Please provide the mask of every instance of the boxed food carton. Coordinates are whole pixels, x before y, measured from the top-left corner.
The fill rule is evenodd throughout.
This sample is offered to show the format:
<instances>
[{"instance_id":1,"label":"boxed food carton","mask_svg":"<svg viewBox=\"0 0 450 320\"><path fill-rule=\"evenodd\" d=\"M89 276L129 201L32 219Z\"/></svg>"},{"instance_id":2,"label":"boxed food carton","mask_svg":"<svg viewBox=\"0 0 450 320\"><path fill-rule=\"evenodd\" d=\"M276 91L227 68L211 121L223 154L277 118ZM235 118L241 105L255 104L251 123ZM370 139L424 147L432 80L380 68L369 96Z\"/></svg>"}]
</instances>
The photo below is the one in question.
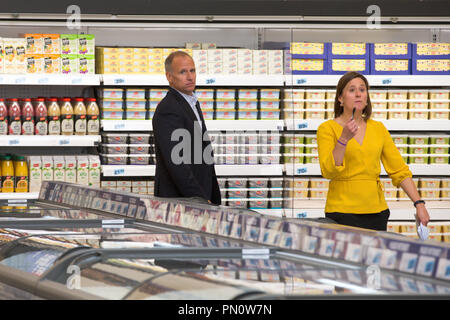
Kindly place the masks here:
<instances>
[{"instance_id":1,"label":"boxed food carton","mask_svg":"<svg viewBox=\"0 0 450 320\"><path fill-rule=\"evenodd\" d=\"M23 34L23 36L26 40L26 54L42 54L43 52L43 41L42 34Z\"/></svg>"},{"instance_id":2,"label":"boxed food carton","mask_svg":"<svg viewBox=\"0 0 450 320\"><path fill-rule=\"evenodd\" d=\"M42 34L43 48L43 49L42 53L48 55L57 55L61 54L61 46L60 35L58 34Z\"/></svg>"},{"instance_id":3,"label":"boxed food carton","mask_svg":"<svg viewBox=\"0 0 450 320\"><path fill-rule=\"evenodd\" d=\"M81 155L77 155L76 158L77 165L76 169L77 177L77 184L88 185L89 185L89 160L88 156Z\"/></svg>"},{"instance_id":4,"label":"boxed food carton","mask_svg":"<svg viewBox=\"0 0 450 320\"><path fill-rule=\"evenodd\" d=\"M64 156L53 156L54 174L54 181L59 181L64 182L65 180L65 160Z\"/></svg>"},{"instance_id":5,"label":"boxed food carton","mask_svg":"<svg viewBox=\"0 0 450 320\"><path fill-rule=\"evenodd\" d=\"M62 34L60 35L61 43L61 54L70 55L74 55L78 54L78 35L76 34Z\"/></svg>"},{"instance_id":6,"label":"boxed food carton","mask_svg":"<svg viewBox=\"0 0 450 320\"><path fill-rule=\"evenodd\" d=\"M26 60L27 62L27 68L26 66L27 73L32 74L39 74L43 73L44 66L44 62L43 57L41 54L27 54Z\"/></svg>"},{"instance_id":7,"label":"boxed food carton","mask_svg":"<svg viewBox=\"0 0 450 320\"><path fill-rule=\"evenodd\" d=\"M65 167L66 171L65 176L66 182L73 183L77 183L77 161L75 156L66 155L65 157L64 155L65 161Z\"/></svg>"},{"instance_id":8,"label":"boxed food carton","mask_svg":"<svg viewBox=\"0 0 450 320\"><path fill-rule=\"evenodd\" d=\"M54 180L54 170L53 157L51 156L41 156L42 166L42 181L50 181Z\"/></svg>"},{"instance_id":9,"label":"boxed food carton","mask_svg":"<svg viewBox=\"0 0 450 320\"><path fill-rule=\"evenodd\" d=\"M92 34L79 34L78 37L78 50L77 54L84 55L95 55L95 36Z\"/></svg>"},{"instance_id":10,"label":"boxed food carton","mask_svg":"<svg viewBox=\"0 0 450 320\"><path fill-rule=\"evenodd\" d=\"M43 55L44 65L44 73L51 74L60 74L61 72L61 58L59 54L45 54Z\"/></svg>"},{"instance_id":11,"label":"boxed food carton","mask_svg":"<svg viewBox=\"0 0 450 320\"><path fill-rule=\"evenodd\" d=\"M93 55L78 55L78 70L79 74L95 74L95 56Z\"/></svg>"},{"instance_id":12,"label":"boxed food carton","mask_svg":"<svg viewBox=\"0 0 450 320\"><path fill-rule=\"evenodd\" d=\"M67 54L61 55L61 73L64 74L79 74L78 56L74 54L67 55L65 55Z\"/></svg>"},{"instance_id":13,"label":"boxed food carton","mask_svg":"<svg viewBox=\"0 0 450 320\"><path fill-rule=\"evenodd\" d=\"M88 160L89 158L89 165L88 182L89 186L98 187L100 186L100 178L101 174L100 167L100 160L98 156L93 155L89 155Z\"/></svg>"},{"instance_id":14,"label":"boxed food carton","mask_svg":"<svg viewBox=\"0 0 450 320\"><path fill-rule=\"evenodd\" d=\"M28 158L29 176L29 191L32 192L39 192L41 187L42 181L42 160L40 156L29 156Z\"/></svg>"}]
</instances>

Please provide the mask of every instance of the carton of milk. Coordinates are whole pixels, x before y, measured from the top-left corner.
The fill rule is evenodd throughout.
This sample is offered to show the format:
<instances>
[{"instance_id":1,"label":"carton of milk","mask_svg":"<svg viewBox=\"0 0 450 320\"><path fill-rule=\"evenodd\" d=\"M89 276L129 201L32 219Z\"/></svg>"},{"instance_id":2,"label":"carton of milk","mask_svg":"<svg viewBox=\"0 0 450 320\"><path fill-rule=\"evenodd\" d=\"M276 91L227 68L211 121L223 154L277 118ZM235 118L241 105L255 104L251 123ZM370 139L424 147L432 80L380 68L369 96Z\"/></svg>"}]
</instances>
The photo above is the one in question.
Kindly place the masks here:
<instances>
[{"instance_id":1,"label":"carton of milk","mask_svg":"<svg viewBox=\"0 0 450 320\"><path fill-rule=\"evenodd\" d=\"M53 157L51 156L41 156L42 166L42 181L53 181L54 177Z\"/></svg>"},{"instance_id":2,"label":"carton of milk","mask_svg":"<svg viewBox=\"0 0 450 320\"><path fill-rule=\"evenodd\" d=\"M41 187L42 181L42 161L40 156L29 156L28 159L28 165L30 173L29 176L29 191L32 192L39 192Z\"/></svg>"},{"instance_id":3,"label":"carton of milk","mask_svg":"<svg viewBox=\"0 0 450 320\"><path fill-rule=\"evenodd\" d=\"M87 155L78 155L76 156L77 166L77 170L76 168L77 174L77 184L88 185L89 183L89 159Z\"/></svg>"},{"instance_id":4,"label":"carton of milk","mask_svg":"<svg viewBox=\"0 0 450 320\"><path fill-rule=\"evenodd\" d=\"M88 182L89 186L92 186L97 188L100 187L100 161L99 156L93 155L89 155L89 165Z\"/></svg>"},{"instance_id":5,"label":"carton of milk","mask_svg":"<svg viewBox=\"0 0 450 320\"><path fill-rule=\"evenodd\" d=\"M76 183L77 181L77 163L76 158L75 156L71 156L67 155L69 156L64 156L65 162L65 181L71 183Z\"/></svg>"},{"instance_id":6,"label":"carton of milk","mask_svg":"<svg viewBox=\"0 0 450 320\"><path fill-rule=\"evenodd\" d=\"M54 181L58 181L65 182L65 161L64 156L53 156L53 164L54 168L53 172L54 177Z\"/></svg>"}]
</instances>

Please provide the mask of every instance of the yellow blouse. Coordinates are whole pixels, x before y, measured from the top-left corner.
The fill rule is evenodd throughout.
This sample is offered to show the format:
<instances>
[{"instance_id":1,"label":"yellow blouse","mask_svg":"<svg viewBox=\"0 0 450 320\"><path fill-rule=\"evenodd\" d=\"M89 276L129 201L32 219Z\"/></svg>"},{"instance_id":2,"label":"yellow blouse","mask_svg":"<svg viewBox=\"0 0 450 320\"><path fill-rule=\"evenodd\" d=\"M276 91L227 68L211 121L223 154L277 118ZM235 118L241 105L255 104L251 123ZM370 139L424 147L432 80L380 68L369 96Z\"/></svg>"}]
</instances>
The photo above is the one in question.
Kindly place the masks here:
<instances>
[{"instance_id":1,"label":"yellow blouse","mask_svg":"<svg viewBox=\"0 0 450 320\"><path fill-rule=\"evenodd\" d=\"M348 141L342 166L336 166L333 154L337 141L344 128L334 120L328 120L321 124L317 131L317 140L320 166L323 177L330 180L325 212L357 213L378 213L388 208L384 195L384 191L379 178L381 168L380 159L386 171L396 188L406 177L412 177L412 174L394 143L388 131L381 122L369 119L367 123L365 135L361 146L354 138Z\"/></svg>"}]
</instances>

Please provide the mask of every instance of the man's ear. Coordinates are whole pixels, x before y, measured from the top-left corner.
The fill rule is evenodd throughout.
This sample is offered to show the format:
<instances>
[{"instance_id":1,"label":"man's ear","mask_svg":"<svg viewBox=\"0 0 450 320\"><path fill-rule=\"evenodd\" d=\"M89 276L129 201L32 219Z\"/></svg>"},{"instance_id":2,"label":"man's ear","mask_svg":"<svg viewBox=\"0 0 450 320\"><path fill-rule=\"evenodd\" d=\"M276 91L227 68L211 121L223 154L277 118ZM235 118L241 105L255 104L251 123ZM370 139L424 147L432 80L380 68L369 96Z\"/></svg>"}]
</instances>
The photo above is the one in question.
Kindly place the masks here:
<instances>
[{"instance_id":1,"label":"man's ear","mask_svg":"<svg viewBox=\"0 0 450 320\"><path fill-rule=\"evenodd\" d=\"M172 76L170 72L166 72L166 78L170 85L172 78Z\"/></svg>"}]
</instances>

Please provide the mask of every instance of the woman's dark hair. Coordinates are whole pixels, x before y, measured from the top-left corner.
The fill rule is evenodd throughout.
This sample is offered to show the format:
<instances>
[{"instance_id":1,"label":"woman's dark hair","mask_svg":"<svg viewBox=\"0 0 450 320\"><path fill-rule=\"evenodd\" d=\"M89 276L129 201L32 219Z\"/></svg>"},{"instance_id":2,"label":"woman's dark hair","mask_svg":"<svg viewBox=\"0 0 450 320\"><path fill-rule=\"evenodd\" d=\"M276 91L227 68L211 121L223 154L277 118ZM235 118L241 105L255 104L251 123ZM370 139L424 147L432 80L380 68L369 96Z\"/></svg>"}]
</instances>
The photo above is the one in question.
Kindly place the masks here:
<instances>
[{"instance_id":1,"label":"woman's dark hair","mask_svg":"<svg viewBox=\"0 0 450 320\"><path fill-rule=\"evenodd\" d=\"M362 116L366 122L370 117L372 112L372 108L370 99L369 90L369 85L367 80L362 74L355 72L351 71L344 74L340 79L337 85L334 106L334 110L335 118L339 117L343 112L343 107L338 99L342 94L345 87L350 81L356 78L361 78L364 82L366 86L367 94L367 106L363 110Z\"/></svg>"}]
</instances>

